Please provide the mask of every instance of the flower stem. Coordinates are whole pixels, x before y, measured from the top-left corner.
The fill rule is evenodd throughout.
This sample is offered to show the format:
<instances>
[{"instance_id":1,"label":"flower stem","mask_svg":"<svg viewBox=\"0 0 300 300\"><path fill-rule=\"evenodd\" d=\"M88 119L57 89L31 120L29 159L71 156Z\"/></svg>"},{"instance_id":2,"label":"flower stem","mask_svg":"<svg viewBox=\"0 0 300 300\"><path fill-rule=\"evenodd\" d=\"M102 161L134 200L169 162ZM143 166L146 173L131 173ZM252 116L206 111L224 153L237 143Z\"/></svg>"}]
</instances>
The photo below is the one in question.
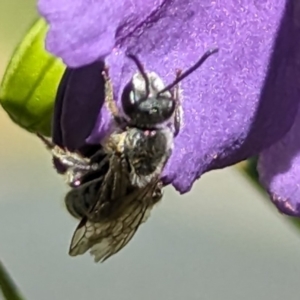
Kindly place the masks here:
<instances>
[{"instance_id":1,"label":"flower stem","mask_svg":"<svg viewBox=\"0 0 300 300\"><path fill-rule=\"evenodd\" d=\"M0 260L0 288L5 299L10 300L24 300L15 284L11 278L3 265Z\"/></svg>"}]
</instances>

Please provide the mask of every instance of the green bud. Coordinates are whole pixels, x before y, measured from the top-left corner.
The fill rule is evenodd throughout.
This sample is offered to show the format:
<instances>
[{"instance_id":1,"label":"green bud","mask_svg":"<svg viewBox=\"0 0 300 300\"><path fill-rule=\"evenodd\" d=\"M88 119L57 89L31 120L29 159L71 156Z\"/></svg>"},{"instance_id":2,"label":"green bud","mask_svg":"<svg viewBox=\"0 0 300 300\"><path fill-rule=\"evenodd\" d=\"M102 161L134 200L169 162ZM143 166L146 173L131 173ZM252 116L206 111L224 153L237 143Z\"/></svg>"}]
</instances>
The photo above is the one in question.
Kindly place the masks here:
<instances>
[{"instance_id":1,"label":"green bud","mask_svg":"<svg viewBox=\"0 0 300 300\"><path fill-rule=\"evenodd\" d=\"M36 22L16 49L6 70L0 89L0 103L4 109L15 123L26 130L33 133L38 132L46 136L50 136L53 111L55 97L58 85L65 69L64 64L45 50L44 45L45 36L47 31L47 25L45 21L41 19Z\"/></svg>"}]
</instances>

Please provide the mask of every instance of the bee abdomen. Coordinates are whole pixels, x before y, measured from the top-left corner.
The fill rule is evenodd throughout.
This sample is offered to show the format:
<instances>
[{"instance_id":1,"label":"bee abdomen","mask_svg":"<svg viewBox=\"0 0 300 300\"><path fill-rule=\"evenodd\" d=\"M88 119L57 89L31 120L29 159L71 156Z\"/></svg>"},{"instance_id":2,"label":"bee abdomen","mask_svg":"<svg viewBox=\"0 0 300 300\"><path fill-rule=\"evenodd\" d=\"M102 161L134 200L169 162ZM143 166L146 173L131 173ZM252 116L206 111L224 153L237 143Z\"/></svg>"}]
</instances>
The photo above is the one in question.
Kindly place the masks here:
<instances>
[{"instance_id":1,"label":"bee abdomen","mask_svg":"<svg viewBox=\"0 0 300 300\"><path fill-rule=\"evenodd\" d=\"M73 217L80 219L88 214L96 203L97 201L97 195L102 184L102 177L91 182L87 182L87 183L80 186L72 189L66 194L65 199L65 204L68 211Z\"/></svg>"}]
</instances>

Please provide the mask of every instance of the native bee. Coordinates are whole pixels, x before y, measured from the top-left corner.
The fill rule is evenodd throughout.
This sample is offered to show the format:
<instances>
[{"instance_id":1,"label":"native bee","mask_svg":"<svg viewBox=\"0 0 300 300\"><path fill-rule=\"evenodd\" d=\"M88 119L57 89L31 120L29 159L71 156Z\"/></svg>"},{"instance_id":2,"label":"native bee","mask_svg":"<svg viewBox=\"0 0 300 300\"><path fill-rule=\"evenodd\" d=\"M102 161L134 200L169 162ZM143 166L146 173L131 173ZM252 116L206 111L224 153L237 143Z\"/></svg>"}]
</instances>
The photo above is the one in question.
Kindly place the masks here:
<instances>
[{"instance_id":1,"label":"native bee","mask_svg":"<svg viewBox=\"0 0 300 300\"><path fill-rule=\"evenodd\" d=\"M161 180L161 174L172 152L174 138L179 132L182 119L179 83L190 74L202 65L207 58L219 49L208 50L191 68L184 72L177 71L175 80L170 84L165 86L161 78L154 72L146 72L137 57L131 54L126 55L136 63L138 71L124 88L121 99L122 114L113 98L113 88L109 75L108 67L104 69L103 74L105 81L105 103L112 116L111 131L100 143L99 150L92 157L88 158L76 153L72 153L55 145L41 137L54 156L67 170L67 182L71 189L65 197L66 206L71 215L81 220L73 236L69 252L71 256L82 254L89 250L94 257L95 261L103 261L120 250L130 241L142 222L146 221L152 208L162 197L163 184Z\"/></svg>"}]
</instances>

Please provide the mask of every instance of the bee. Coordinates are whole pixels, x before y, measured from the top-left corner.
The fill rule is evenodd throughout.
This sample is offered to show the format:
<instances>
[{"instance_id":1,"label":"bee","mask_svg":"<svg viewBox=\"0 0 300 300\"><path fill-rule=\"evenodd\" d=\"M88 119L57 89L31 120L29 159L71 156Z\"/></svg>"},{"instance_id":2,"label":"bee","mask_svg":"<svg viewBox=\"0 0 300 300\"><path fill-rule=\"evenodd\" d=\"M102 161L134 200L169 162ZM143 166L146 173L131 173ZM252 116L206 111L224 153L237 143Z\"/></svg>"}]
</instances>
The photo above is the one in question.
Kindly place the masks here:
<instances>
[{"instance_id":1,"label":"bee","mask_svg":"<svg viewBox=\"0 0 300 300\"><path fill-rule=\"evenodd\" d=\"M67 182L71 188L65 198L65 202L67 209L72 216L81 220L73 236L69 251L69 255L74 256L85 253L89 249L96 262L105 260L112 255L116 253L126 245L134 235L140 224L146 221L152 208L162 197L162 184L160 180L154 181L143 188L133 186L130 182L129 175L129 166L122 153L115 149L110 152L106 148L106 153L100 150L90 158L84 157L77 153L72 153L52 144L41 136L41 138L47 143L55 158L59 159L67 169ZM112 136L113 140L112 146L117 146L116 141L116 137L121 137L117 134ZM110 149L109 143L105 145Z\"/></svg>"},{"instance_id":2,"label":"bee","mask_svg":"<svg viewBox=\"0 0 300 300\"><path fill-rule=\"evenodd\" d=\"M71 189L67 194L65 198L66 207L70 214L81 220L73 236L70 247L69 254L73 256L82 254L89 250L95 261L103 261L123 248L131 239L141 224L146 221L154 205L160 201L163 195L162 191L164 186L161 180L161 174L172 152L174 139L180 131L182 119L182 113L179 83L190 74L202 65L207 58L219 50L213 49L208 51L190 68L186 72L177 71L175 80L170 84L166 86L161 78L154 72L146 72L143 66L136 56L130 54L126 54L136 65L138 70L124 89L121 98L122 114L113 98L113 88L109 75L109 68L105 68L102 73L105 81L105 103L112 116L111 131L100 143L99 151L89 158L76 153L72 153L53 144L41 137L56 159L66 168L67 182Z\"/></svg>"}]
</instances>

